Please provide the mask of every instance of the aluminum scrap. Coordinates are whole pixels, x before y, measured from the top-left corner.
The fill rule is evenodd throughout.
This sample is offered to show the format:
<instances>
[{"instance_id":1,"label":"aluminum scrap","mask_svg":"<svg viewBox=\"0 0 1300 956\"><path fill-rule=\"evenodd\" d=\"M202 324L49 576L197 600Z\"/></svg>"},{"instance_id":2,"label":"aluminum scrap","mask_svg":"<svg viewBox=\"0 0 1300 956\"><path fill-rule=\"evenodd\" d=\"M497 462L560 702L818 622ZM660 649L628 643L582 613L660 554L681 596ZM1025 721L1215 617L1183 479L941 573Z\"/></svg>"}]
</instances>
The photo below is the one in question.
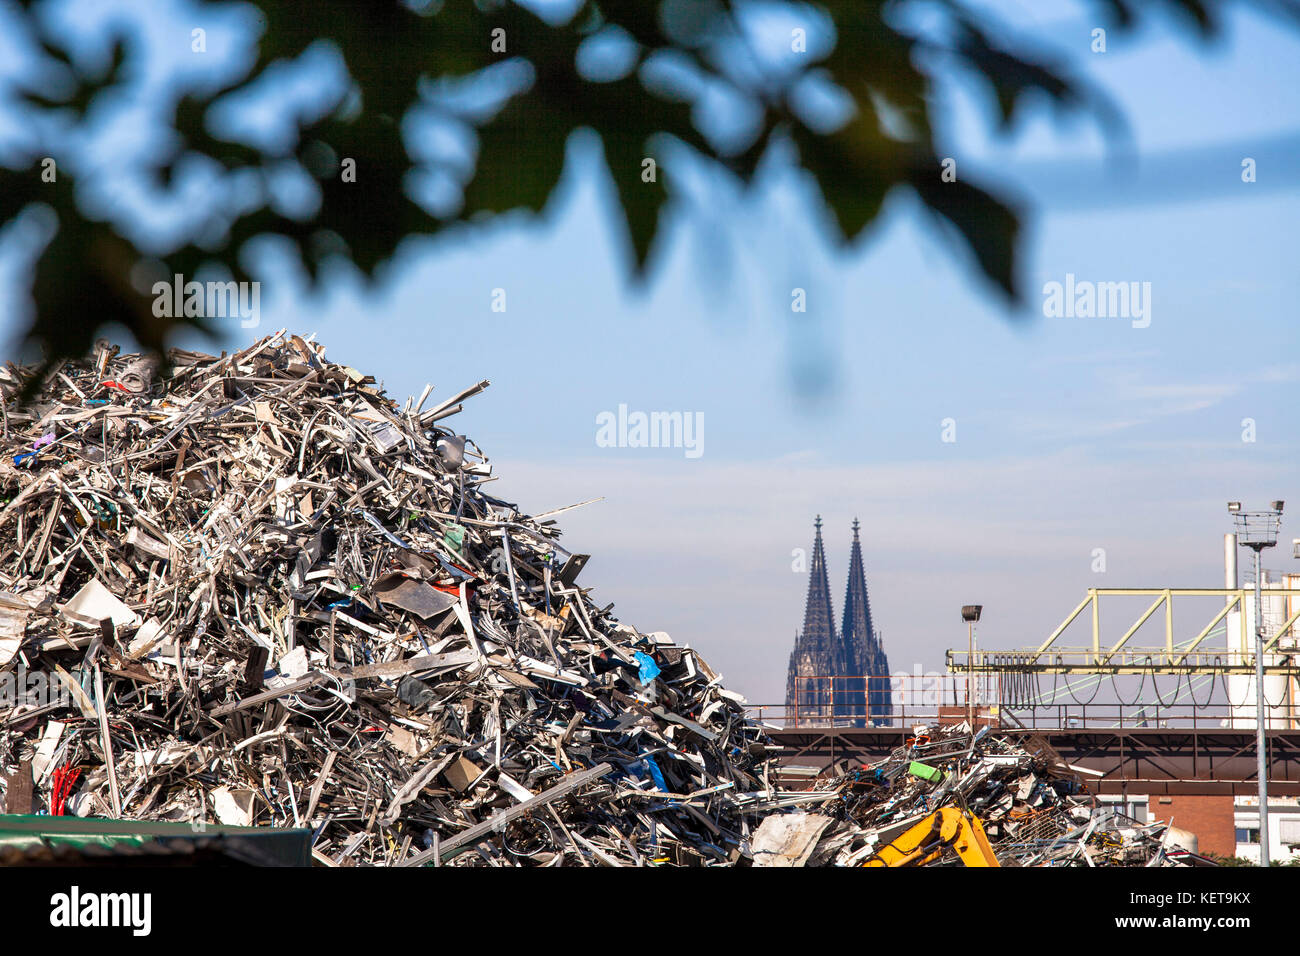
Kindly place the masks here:
<instances>
[{"instance_id":1,"label":"aluminum scrap","mask_svg":"<svg viewBox=\"0 0 1300 956\"><path fill-rule=\"evenodd\" d=\"M399 405L361 371L327 361L321 344L281 332L227 356L171 350L161 367L102 343L90 359L60 365L24 397L30 369L1 369L0 549L0 789L10 811L308 829L320 865L719 865L744 859L752 820L775 804L765 783L769 753L763 732L695 650L621 622L574 580L587 558L561 548L559 527L488 493L492 467L477 444L444 424L486 381L423 410L426 394Z\"/></svg>"}]
</instances>

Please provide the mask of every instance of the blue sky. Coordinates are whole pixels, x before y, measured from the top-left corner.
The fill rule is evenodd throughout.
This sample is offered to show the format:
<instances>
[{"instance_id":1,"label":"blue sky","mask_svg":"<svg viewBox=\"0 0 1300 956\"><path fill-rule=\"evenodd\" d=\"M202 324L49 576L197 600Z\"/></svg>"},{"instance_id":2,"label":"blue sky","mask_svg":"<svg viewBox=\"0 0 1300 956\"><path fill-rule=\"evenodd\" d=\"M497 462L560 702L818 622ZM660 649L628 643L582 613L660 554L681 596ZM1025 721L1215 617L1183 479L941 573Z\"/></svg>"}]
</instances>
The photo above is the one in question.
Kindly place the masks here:
<instances>
[{"instance_id":1,"label":"blue sky","mask_svg":"<svg viewBox=\"0 0 1300 956\"><path fill-rule=\"evenodd\" d=\"M513 218L405 248L383 285L369 292L342 274L321 294L308 296L285 263L265 255L261 328L245 331L232 322L213 352L280 328L319 335L332 358L375 374L400 401L431 381L444 396L485 377L494 383L454 421L486 450L500 475L498 493L536 512L603 495L604 500L563 516L568 548L594 554L582 580L641 630L664 630L702 650L735 688L757 703L783 698L788 650L801 619L807 576L792 569L792 550L810 546L813 514L824 515L832 588L842 602L852 517L860 517L873 612L895 670L942 669L944 648L965 644L959 606L982 602L981 647L1036 645L1092 587L1219 586L1226 500L1300 499L1299 411L1300 35L1247 11L1232 15L1226 37L1207 48L1161 21L1095 55L1087 5L1024 2L996 6L1008 25L1049 45L1113 98L1130 121L1133 150L1111 149L1086 117L1058 125L1046 108L1028 112L1007 139L988 136L988 104L958 76L944 89L940 145L964 173L1017 188L1030 206L1022 267L1028 305L1009 313L910 198L898 194L861 244L845 252L826 243L816 192L777 162L746 197L688 165L664 167L692 198L675 208L647 285L633 288L610 210L612 189L581 136L572 142L563 187L540 220ZM622 403L631 409L703 413L704 455L691 461L678 449L598 448L595 416ZM1084 280L1150 282L1151 325L1135 329L1127 319L1043 318L1041 288L1070 274ZM1270 565L1300 572L1287 547L1274 552ZM1258 182L1241 182L1242 158L1257 159ZM791 312L792 289L806 290L807 313ZM10 267L2 302L22 296ZM1107 572L1092 571L1094 548L1106 549ZM491 311L493 289L506 290L506 312ZM1256 441L1242 441L1242 419L1255 419ZM957 441L941 441L941 421L952 418ZM1300 524L1287 519L1282 537L1300 537ZM16 308L6 309L6 331L17 329Z\"/></svg>"}]
</instances>

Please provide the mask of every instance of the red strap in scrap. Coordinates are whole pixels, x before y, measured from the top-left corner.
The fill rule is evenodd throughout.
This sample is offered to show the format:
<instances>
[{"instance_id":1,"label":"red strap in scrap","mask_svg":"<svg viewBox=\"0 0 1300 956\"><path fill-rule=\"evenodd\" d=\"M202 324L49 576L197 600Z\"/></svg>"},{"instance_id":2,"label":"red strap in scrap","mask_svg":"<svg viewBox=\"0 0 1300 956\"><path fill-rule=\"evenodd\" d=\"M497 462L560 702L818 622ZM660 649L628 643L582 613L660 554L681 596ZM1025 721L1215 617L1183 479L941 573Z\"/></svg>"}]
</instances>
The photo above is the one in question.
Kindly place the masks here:
<instances>
[{"instance_id":1,"label":"red strap in scrap","mask_svg":"<svg viewBox=\"0 0 1300 956\"><path fill-rule=\"evenodd\" d=\"M50 813L53 817L65 815L66 801L82 771L79 767L65 767L55 768L53 776L53 783L50 800Z\"/></svg>"}]
</instances>

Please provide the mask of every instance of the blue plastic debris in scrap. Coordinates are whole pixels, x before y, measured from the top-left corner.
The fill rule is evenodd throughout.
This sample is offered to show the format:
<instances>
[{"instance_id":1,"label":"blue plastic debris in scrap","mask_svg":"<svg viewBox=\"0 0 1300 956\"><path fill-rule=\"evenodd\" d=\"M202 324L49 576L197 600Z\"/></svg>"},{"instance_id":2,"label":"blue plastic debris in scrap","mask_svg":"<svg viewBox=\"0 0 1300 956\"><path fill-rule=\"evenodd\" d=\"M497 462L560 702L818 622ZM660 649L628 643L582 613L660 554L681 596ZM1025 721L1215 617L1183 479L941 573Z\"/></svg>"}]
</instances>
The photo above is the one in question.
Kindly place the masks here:
<instances>
[{"instance_id":1,"label":"blue plastic debris in scrap","mask_svg":"<svg viewBox=\"0 0 1300 956\"><path fill-rule=\"evenodd\" d=\"M652 657L642 652L638 651L634 653L634 657L639 666L638 677L639 681L643 684L647 684L653 680L661 673L660 669Z\"/></svg>"},{"instance_id":2,"label":"blue plastic debris in scrap","mask_svg":"<svg viewBox=\"0 0 1300 956\"><path fill-rule=\"evenodd\" d=\"M669 790L664 777L654 758L648 755L645 758L649 768L651 776L658 788L662 791L666 792Z\"/></svg>"},{"instance_id":3,"label":"blue plastic debris in scrap","mask_svg":"<svg viewBox=\"0 0 1300 956\"><path fill-rule=\"evenodd\" d=\"M658 789L664 792L668 792L666 781L653 756L644 753L639 759L623 764L624 771L630 776L644 777L648 775Z\"/></svg>"},{"instance_id":4,"label":"blue plastic debris in scrap","mask_svg":"<svg viewBox=\"0 0 1300 956\"><path fill-rule=\"evenodd\" d=\"M52 444L55 439L55 435L51 432L34 441L30 446L32 450L13 457L15 465L20 465L26 460L35 457L44 448Z\"/></svg>"}]
</instances>

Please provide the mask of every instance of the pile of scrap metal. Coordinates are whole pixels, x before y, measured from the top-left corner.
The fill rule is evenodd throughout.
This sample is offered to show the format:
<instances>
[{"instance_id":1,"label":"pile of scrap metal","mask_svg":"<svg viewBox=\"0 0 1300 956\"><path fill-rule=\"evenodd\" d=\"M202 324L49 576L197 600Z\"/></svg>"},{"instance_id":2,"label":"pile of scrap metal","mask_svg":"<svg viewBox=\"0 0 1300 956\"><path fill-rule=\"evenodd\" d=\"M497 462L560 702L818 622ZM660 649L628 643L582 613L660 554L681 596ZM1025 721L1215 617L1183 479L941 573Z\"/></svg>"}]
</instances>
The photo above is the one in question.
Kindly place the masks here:
<instances>
[{"instance_id":1,"label":"pile of scrap metal","mask_svg":"<svg viewBox=\"0 0 1300 956\"><path fill-rule=\"evenodd\" d=\"M485 381L425 408L431 388L400 405L355 369L326 361L320 344L280 333L222 358L172 350L164 367L102 343L88 361L58 365L23 395L30 369L0 370L0 797L8 814L36 813L311 830L313 859L325 865L717 865L744 857L752 816L769 807L763 732L695 650L620 622L574 581L588 558L562 549L551 512L533 517L483 490L492 470L477 445L443 425Z\"/></svg>"},{"instance_id":2,"label":"pile of scrap metal","mask_svg":"<svg viewBox=\"0 0 1300 956\"><path fill-rule=\"evenodd\" d=\"M1085 791L1077 770L1069 766L1039 737L1016 740L990 733L986 726L973 733L965 722L952 727L916 727L906 744L881 761L820 778L812 789L823 801L819 812L801 812L765 819L753 838L754 865L924 866L1167 866L1214 865L1188 849L1190 835L1159 822L1142 824L1097 801Z\"/></svg>"}]
</instances>

